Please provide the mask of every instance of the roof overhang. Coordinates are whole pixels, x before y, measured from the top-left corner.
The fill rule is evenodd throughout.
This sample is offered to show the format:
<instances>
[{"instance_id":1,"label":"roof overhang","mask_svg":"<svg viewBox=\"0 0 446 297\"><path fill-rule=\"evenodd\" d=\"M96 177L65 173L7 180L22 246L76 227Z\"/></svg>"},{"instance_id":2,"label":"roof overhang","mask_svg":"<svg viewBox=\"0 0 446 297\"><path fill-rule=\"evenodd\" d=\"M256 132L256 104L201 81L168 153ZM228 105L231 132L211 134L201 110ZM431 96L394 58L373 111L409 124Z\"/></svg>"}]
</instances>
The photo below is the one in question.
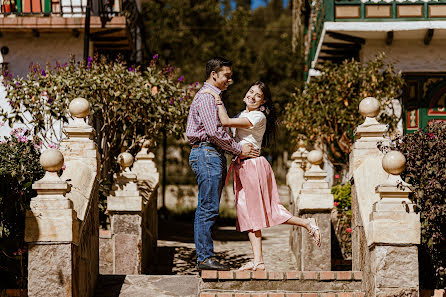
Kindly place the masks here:
<instances>
[{"instance_id":1,"label":"roof overhang","mask_svg":"<svg viewBox=\"0 0 446 297\"><path fill-rule=\"evenodd\" d=\"M311 69L314 69L318 61L322 59L321 53L324 44L336 44L352 47L356 44L360 48L366 39L381 39L387 42L391 39L424 39L425 43L429 43L432 38L439 39L446 39L446 21L415 21L373 22L352 22L325 22L317 48L314 59L311 63ZM348 39L341 37L352 37ZM311 76L311 71L308 79L309 80Z\"/></svg>"}]
</instances>

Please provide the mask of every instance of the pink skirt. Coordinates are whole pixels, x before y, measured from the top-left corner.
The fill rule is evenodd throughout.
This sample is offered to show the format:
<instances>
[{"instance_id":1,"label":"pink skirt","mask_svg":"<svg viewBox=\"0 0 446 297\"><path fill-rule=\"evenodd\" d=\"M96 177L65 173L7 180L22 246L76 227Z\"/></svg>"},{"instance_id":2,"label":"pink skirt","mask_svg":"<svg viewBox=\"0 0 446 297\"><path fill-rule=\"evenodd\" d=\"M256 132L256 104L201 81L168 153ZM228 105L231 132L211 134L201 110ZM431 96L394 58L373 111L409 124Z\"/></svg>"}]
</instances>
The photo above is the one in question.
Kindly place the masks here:
<instances>
[{"instance_id":1,"label":"pink skirt","mask_svg":"<svg viewBox=\"0 0 446 297\"><path fill-rule=\"evenodd\" d=\"M263 157L258 157L240 161L238 160L233 163L234 175L234 184L235 200L237 215L237 223L236 227L238 231L255 231L284 223L292 217L291 213L287 211L280 201L274 174L268 161Z\"/></svg>"}]
</instances>

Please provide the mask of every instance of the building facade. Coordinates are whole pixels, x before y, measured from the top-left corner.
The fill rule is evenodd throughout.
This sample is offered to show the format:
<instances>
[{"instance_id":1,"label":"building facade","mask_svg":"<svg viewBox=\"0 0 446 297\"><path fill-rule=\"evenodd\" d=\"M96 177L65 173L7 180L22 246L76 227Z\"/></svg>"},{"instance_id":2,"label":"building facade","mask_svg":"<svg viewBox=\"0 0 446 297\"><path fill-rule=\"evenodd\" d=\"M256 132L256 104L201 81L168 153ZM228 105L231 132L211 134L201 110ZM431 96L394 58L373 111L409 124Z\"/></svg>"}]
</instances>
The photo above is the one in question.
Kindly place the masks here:
<instances>
[{"instance_id":1,"label":"building facade","mask_svg":"<svg viewBox=\"0 0 446 297\"><path fill-rule=\"evenodd\" d=\"M406 83L402 95L402 128L405 133L410 133L435 121L446 121L446 55L444 51L446 44L446 0L386 0L382 1L372 0L317 0L307 4L311 9L311 14L308 22L305 51L305 78L309 80L312 74L317 73L318 64L328 60L339 63L346 59L354 59L365 63L380 53L385 52L387 61L393 63L396 71L401 71Z\"/></svg>"}]
</instances>

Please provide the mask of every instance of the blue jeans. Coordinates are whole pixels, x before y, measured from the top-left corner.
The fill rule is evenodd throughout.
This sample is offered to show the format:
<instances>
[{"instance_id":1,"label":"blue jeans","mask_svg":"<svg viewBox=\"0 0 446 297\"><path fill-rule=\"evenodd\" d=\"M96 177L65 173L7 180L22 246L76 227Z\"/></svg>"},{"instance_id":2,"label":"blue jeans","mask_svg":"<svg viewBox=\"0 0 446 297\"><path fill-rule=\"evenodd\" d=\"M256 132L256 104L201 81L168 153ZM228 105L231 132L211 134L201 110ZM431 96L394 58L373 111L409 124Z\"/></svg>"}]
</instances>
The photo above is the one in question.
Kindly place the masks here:
<instances>
[{"instance_id":1,"label":"blue jeans","mask_svg":"<svg viewBox=\"0 0 446 297\"><path fill-rule=\"evenodd\" d=\"M194 237L198 262L201 262L213 256L213 240L211 236L211 230L216 220L219 213L219 207L221 194L226 176L227 165L225 155L218 151L213 147L206 143L200 143L199 148L192 148L189 159L189 163L192 169L195 174L198 185L198 205L195 213L194 228Z\"/></svg>"}]
</instances>

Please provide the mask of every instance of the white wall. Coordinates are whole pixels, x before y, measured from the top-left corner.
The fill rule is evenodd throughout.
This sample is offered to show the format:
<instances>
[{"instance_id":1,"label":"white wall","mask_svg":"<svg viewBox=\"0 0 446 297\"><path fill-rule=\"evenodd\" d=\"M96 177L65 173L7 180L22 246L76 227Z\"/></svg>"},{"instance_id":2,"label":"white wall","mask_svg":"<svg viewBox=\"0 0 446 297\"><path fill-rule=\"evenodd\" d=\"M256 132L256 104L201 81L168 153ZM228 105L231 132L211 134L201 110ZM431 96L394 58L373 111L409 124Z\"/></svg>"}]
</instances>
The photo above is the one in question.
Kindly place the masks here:
<instances>
[{"instance_id":1,"label":"white wall","mask_svg":"<svg viewBox=\"0 0 446 297\"><path fill-rule=\"evenodd\" d=\"M3 56L3 61L9 63L8 68L13 75L26 76L29 70L29 66L32 62L39 63L43 66L48 62L55 67L56 60L61 64L68 62L71 54L75 55L77 61L83 59L83 35L81 34L77 38L72 35L70 31L58 33L40 32L40 37L36 37L30 32L18 32L13 33L11 32L3 32L3 36L0 39L0 47L7 46L9 49L9 53ZM9 105L5 98L6 92L3 86L0 86L0 107L5 110L9 110ZM11 129L6 124L0 128L0 139L10 134ZM57 123L55 127L59 136L53 139L55 143L61 135L60 123ZM17 125L14 128L20 127L24 125Z\"/></svg>"},{"instance_id":2,"label":"white wall","mask_svg":"<svg viewBox=\"0 0 446 297\"><path fill-rule=\"evenodd\" d=\"M75 55L77 61L83 59L83 34L80 34L77 38L72 35L71 31L57 33L45 32L40 32L40 37L33 36L32 32L19 32L3 32L3 35L0 39L0 47L7 46L9 49L9 53L3 56L4 62L8 62L9 71L16 75L24 76L28 72L30 63L34 62L44 65L48 62L55 66L56 61L62 64L69 61L71 54Z\"/></svg>"},{"instance_id":3,"label":"white wall","mask_svg":"<svg viewBox=\"0 0 446 297\"><path fill-rule=\"evenodd\" d=\"M424 45L423 38L401 40L395 39L390 46L386 45L384 39L367 39L367 40L361 51L361 61L366 62L374 58L379 52L385 52L388 60L394 63L396 71L409 72L433 72L446 71L446 56L445 52L446 44L446 39L435 39L435 34L433 39L429 45Z\"/></svg>"}]
</instances>

